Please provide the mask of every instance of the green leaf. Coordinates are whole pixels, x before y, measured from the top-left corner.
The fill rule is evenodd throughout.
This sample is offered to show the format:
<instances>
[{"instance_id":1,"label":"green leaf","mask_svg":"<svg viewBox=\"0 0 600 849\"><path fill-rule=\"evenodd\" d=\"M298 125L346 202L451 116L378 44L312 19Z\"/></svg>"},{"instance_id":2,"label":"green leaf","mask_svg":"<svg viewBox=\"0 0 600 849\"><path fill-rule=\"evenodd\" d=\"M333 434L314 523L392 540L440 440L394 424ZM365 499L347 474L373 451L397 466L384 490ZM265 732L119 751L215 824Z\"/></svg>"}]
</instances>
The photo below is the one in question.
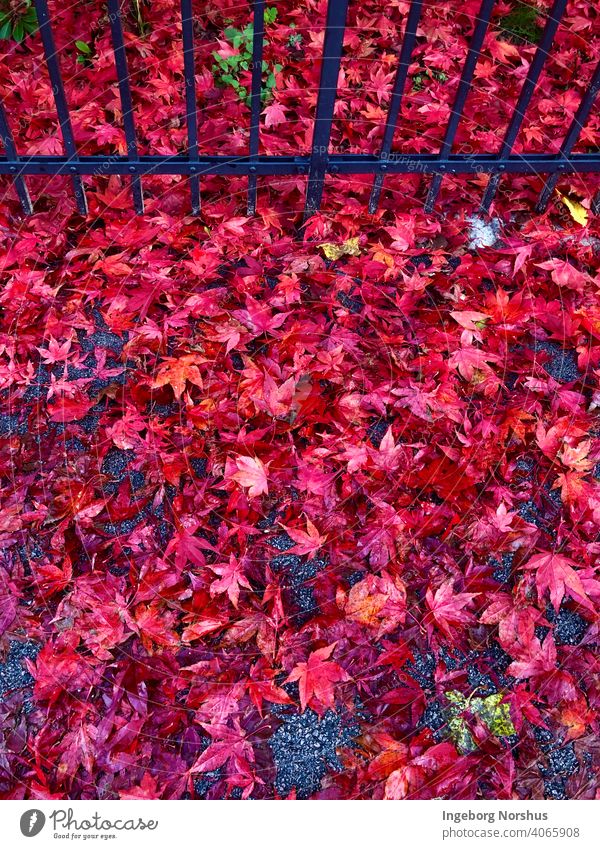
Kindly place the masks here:
<instances>
[{"instance_id":1,"label":"green leaf","mask_svg":"<svg viewBox=\"0 0 600 849\"><path fill-rule=\"evenodd\" d=\"M491 734L496 737L503 737L515 735L516 731L510 716L510 707L508 703L503 702L504 694L496 693L484 698L479 697L468 699L460 691L454 690L445 692L446 699L451 703L447 711L449 735L461 754L467 754L476 748L476 744L463 713L469 712L487 726Z\"/></svg>"},{"instance_id":2,"label":"green leaf","mask_svg":"<svg viewBox=\"0 0 600 849\"><path fill-rule=\"evenodd\" d=\"M75 41L75 45L80 52L86 54L90 54L91 50L90 46L85 42L80 40Z\"/></svg>"},{"instance_id":3,"label":"green leaf","mask_svg":"<svg viewBox=\"0 0 600 849\"><path fill-rule=\"evenodd\" d=\"M497 737L507 736L511 736L515 734L516 730L511 720L509 704L502 702L503 697L503 693L497 693L485 698L473 698L470 704L471 710L486 724L492 734Z\"/></svg>"},{"instance_id":4,"label":"green leaf","mask_svg":"<svg viewBox=\"0 0 600 849\"><path fill-rule=\"evenodd\" d=\"M465 697L459 690L455 690L445 692L446 699L451 702L451 704L455 705L459 710L463 710L466 706L467 702Z\"/></svg>"},{"instance_id":5,"label":"green leaf","mask_svg":"<svg viewBox=\"0 0 600 849\"><path fill-rule=\"evenodd\" d=\"M23 22L19 19L14 25L12 33L14 40L18 42L22 41L25 35Z\"/></svg>"},{"instance_id":6,"label":"green leaf","mask_svg":"<svg viewBox=\"0 0 600 849\"><path fill-rule=\"evenodd\" d=\"M11 24L10 20L0 26L0 39L6 39L10 37L11 31Z\"/></svg>"},{"instance_id":7,"label":"green leaf","mask_svg":"<svg viewBox=\"0 0 600 849\"><path fill-rule=\"evenodd\" d=\"M474 738L465 721L461 716L457 716L450 719L448 723L451 738L460 754L468 754L474 751L477 747Z\"/></svg>"},{"instance_id":8,"label":"green leaf","mask_svg":"<svg viewBox=\"0 0 600 849\"><path fill-rule=\"evenodd\" d=\"M227 62L217 53L213 53L213 57L220 68L225 71L227 70L228 66Z\"/></svg>"}]
</instances>

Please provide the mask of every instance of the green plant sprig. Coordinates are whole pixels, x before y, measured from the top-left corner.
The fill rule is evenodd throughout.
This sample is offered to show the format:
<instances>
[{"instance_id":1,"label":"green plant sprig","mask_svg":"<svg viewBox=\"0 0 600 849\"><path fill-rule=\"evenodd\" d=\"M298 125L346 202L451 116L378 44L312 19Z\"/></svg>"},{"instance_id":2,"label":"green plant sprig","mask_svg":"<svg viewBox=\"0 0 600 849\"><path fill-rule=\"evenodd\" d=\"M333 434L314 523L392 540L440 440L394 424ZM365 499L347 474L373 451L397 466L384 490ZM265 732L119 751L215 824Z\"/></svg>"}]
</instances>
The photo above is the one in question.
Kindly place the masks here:
<instances>
[{"instance_id":1,"label":"green plant sprig","mask_svg":"<svg viewBox=\"0 0 600 849\"><path fill-rule=\"evenodd\" d=\"M21 0L21 2L16 8L6 0L0 4L0 39L12 39L18 43L21 43L27 35L34 33L38 27L38 23L36 11L32 4L31 0Z\"/></svg>"},{"instance_id":2,"label":"green plant sprig","mask_svg":"<svg viewBox=\"0 0 600 849\"><path fill-rule=\"evenodd\" d=\"M249 71L252 67L253 55L253 39L254 35L253 24L251 23L242 29L229 25L224 29L224 36L235 52L227 57L222 57L216 50L212 54L215 63L212 69L213 75L218 85L232 87L240 100L250 106L251 95L247 88L240 83L241 73ZM276 74L282 70L282 66L276 63L271 66L263 59L262 64L262 72L265 76L261 92L261 99L263 103L268 102L276 85ZM277 15L277 8L268 6L265 10L265 27L275 22ZM266 47L269 41L265 38L263 43Z\"/></svg>"}]
</instances>

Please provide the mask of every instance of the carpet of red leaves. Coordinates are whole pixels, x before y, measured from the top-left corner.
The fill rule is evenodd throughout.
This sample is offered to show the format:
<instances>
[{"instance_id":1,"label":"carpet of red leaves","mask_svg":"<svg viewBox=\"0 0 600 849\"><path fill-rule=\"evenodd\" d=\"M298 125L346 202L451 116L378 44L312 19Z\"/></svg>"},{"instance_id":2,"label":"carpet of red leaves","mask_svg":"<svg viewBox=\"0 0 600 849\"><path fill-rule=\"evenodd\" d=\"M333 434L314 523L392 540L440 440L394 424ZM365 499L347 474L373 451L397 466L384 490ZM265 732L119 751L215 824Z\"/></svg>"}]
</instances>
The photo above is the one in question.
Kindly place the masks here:
<instances>
[{"instance_id":1,"label":"carpet of red leaves","mask_svg":"<svg viewBox=\"0 0 600 849\"><path fill-rule=\"evenodd\" d=\"M185 181L146 178L147 214L133 217L128 186L117 177L89 180L90 217L77 217L66 180L29 179L37 214L24 220L7 182L1 208L0 375L0 793L3 798L593 798L598 796L600 473L600 240L597 218L582 227L556 197L547 215L532 213L539 179L507 176L496 204L497 240L483 248L473 218L485 177L446 181L441 198L443 216L422 214L426 179L413 175L391 179L378 215L364 213L370 179L329 181L324 208L297 241L294 232L305 189L304 177L264 180L255 219L244 215L244 179L206 178L202 219L191 218ZM353 5L334 133L336 150L377 150L407 3ZM86 154L125 148L103 4L87 1L85 15L63 4L53 7L76 135ZM264 151L280 153L309 148L325 4L281 2L269 34L268 59L283 66L265 116ZM125 21L142 149L165 154L184 149L182 65L175 5L159 0L141 8L149 31L140 39L132 18ZM456 9L449 3L427 4L411 75L437 70L406 97L396 149L437 150L477 4L469 0ZM555 151L595 64L590 41L599 16L592 3L572 2L518 149ZM496 22L512 5L499 3L457 147L495 150L534 48L503 38ZM198 77L204 151L246 152L248 111L231 88L219 89L210 71L225 17L247 24L247 5L211 2L198 11ZM2 84L20 151L61 153L38 37L1 55ZM595 179L562 181L562 193L589 208ZM596 110L577 149L598 147L600 119ZM91 64L76 64L75 38L93 45Z\"/></svg>"}]
</instances>

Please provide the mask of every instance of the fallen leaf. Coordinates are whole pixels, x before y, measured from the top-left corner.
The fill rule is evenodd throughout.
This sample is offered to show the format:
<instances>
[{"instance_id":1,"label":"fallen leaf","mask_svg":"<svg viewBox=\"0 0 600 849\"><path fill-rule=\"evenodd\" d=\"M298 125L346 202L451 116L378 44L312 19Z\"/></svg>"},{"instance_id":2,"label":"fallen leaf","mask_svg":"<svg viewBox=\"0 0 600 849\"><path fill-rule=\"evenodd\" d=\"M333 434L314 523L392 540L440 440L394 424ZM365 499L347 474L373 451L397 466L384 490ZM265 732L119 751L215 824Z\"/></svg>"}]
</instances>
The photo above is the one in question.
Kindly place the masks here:
<instances>
[{"instance_id":1,"label":"fallen leaf","mask_svg":"<svg viewBox=\"0 0 600 849\"><path fill-rule=\"evenodd\" d=\"M584 226L586 226L588 222L588 212L586 208L582 206L582 204L577 201L575 201L564 195L559 190L557 193L561 199L562 203L566 206L575 222Z\"/></svg>"},{"instance_id":2,"label":"fallen leaf","mask_svg":"<svg viewBox=\"0 0 600 849\"><path fill-rule=\"evenodd\" d=\"M329 659L338 643L334 643L310 653L307 662L302 662L296 665L286 680L286 683L298 681L302 712L309 704L320 714L323 708L334 708L334 690L337 683L347 681L351 678L340 665Z\"/></svg>"},{"instance_id":3,"label":"fallen leaf","mask_svg":"<svg viewBox=\"0 0 600 849\"><path fill-rule=\"evenodd\" d=\"M330 243L322 243L319 246L328 260L336 260L346 255L355 256L360 256L359 237L353 237L340 244Z\"/></svg>"},{"instance_id":4,"label":"fallen leaf","mask_svg":"<svg viewBox=\"0 0 600 849\"><path fill-rule=\"evenodd\" d=\"M261 460L255 457L237 456L234 461L238 471L231 475L231 479L235 481L248 490L248 494L250 498L254 498L264 493L268 493L267 467L263 464Z\"/></svg>"}]
</instances>

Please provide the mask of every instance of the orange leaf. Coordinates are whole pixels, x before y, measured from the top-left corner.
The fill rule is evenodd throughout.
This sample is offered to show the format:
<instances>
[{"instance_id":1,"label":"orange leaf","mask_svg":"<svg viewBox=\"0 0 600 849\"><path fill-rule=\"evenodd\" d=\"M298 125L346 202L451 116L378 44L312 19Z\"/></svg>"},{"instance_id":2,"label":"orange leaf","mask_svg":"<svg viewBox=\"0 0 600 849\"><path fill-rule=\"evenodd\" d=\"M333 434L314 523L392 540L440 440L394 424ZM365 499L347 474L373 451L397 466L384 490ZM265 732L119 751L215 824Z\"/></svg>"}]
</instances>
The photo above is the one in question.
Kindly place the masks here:
<instances>
[{"instance_id":1,"label":"orange leaf","mask_svg":"<svg viewBox=\"0 0 600 849\"><path fill-rule=\"evenodd\" d=\"M206 362L205 358L197 354L189 354L174 358L165 358L152 385L152 388L159 388L168 384L172 387L175 398L179 399L183 393L187 381L201 388L203 384L201 374L198 365Z\"/></svg>"},{"instance_id":2,"label":"orange leaf","mask_svg":"<svg viewBox=\"0 0 600 849\"><path fill-rule=\"evenodd\" d=\"M382 572L381 577L370 575L353 586L344 605L344 611L346 618L377 630L375 639L379 639L383 634L391 632L400 624L404 622L406 614L406 592L402 583L398 580L394 581L386 572Z\"/></svg>"}]
</instances>

